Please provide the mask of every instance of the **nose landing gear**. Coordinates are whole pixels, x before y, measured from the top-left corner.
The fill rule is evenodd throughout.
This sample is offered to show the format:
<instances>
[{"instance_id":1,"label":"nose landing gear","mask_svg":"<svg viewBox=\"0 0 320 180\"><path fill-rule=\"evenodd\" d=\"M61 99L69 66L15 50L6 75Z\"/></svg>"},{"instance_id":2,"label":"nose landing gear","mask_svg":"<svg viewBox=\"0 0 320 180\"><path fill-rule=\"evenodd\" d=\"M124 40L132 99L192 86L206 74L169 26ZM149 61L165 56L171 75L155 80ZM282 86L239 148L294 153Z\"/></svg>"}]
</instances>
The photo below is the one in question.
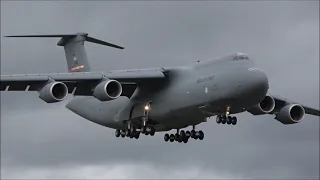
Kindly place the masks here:
<instances>
[{"instance_id":1,"label":"nose landing gear","mask_svg":"<svg viewBox=\"0 0 320 180\"><path fill-rule=\"evenodd\" d=\"M219 125L220 123L225 124L227 123L228 125L233 124L231 125L236 125L237 123L237 117L233 116L229 116L230 112L230 108L229 105L226 109L226 111L225 115L217 115L216 120L216 121Z\"/></svg>"},{"instance_id":2,"label":"nose landing gear","mask_svg":"<svg viewBox=\"0 0 320 180\"><path fill-rule=\"evenodd\" d=\"M228 125L233 124L231 125L236 125L237 123L237 117L233 116L235 117L223 115L219 115L216 117L216 121L219 125L220 123L225 124L227 123Z\"/></svg>"}]
</instances>

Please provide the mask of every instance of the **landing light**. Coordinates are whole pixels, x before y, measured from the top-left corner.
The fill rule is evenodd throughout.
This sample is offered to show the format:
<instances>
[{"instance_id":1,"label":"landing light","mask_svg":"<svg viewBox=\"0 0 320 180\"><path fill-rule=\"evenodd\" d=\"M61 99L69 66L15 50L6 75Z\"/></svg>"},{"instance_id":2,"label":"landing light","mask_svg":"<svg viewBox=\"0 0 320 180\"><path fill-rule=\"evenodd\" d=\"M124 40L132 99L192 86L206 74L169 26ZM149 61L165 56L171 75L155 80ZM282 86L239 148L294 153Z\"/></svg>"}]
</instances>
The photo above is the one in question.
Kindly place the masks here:
<instances>
[{"instance_id":1,"label":"landing light","mask_svg":"<svg viewBox=\"0 0 320 180\"><path fill-rule=\"evenodd\" d=\"M149 110L151 108L149 106L145 106L145 110Z\"/></svg>"},{"instance_id":2,"label":"landing light","mask_svg":"<svg viewBox=\"0 0 320 180\"><path fill-rule=\"evenodd\" d=\"M229 110L230 112L230 107L228 106L227 108L226 115L229 115L230 114Z\"/></svg>"}]
</instances>

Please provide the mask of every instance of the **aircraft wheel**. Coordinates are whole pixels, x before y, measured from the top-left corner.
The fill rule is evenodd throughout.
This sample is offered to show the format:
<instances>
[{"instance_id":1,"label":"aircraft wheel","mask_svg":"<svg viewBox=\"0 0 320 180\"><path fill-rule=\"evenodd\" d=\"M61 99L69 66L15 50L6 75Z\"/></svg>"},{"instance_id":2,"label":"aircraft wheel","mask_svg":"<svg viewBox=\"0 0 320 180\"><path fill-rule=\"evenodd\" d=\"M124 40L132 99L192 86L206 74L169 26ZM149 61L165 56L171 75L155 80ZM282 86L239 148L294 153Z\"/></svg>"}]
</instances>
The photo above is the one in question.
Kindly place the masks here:
<instances>
[{"instance_id":1,"label":"aircraft wheel","mask_svg":"<svg viewBox=\"0 0 320 180\"><path fill-rule=\"evenodd\" d=\"M134 139L139 139L140 133L138 132L136 132L134 136L136 138Z\"/></svg>"},{"instance_id":2,"label":"aircraft wheel","mask_svg":"<svg viewBox=\"0 0 320 180\"><path fill-rule=\"evenodd\" d=\"M149 127L151 128L150 135L153 136L155 135L155 128L153 127Z\"/></svg>"},{"instance_id":3,"label":"aircraft wheel","mask_svg":"<svg viewBox=\"0 0 320 180\"><path fill-rule=\"evenodd\" d=\"M120 130L118 128L115 132L115 136L118 137L121 135Z\"/></svg>"},{"instance_id":4,"label":"aircraft wheel","mask_svg":"<svg viewBox=\"0 0 320 180\"><path fill-rule=\"evenodd\" d=\"M170 142L173 142L175 138L175 137L172 133L170 136Z\"/></svg>"},{"instance_id":5,"label":"aircraft wheel","mask_svg":"<svg viewBox=\"0 0 320 180\"><path fill-rule=\"evenodd\" d=\"M152 130L152 128L150 127L146 127L146 132L148 132L150 134Z\"/></svg>"},{"instance_id":6,"label":"aircraft wheel","mask_svg":"<svg viewBox=\"0 0 320 180\"><path fill-rule=\"evenodd\" d=\"M179 141L180 137L180 136L177 132L175 135L175 141Z\"/></svg>"},{"instance_id":7,"label":"aircraft wheel","mask_svg":"<svg viewBox=\"0 0 320 180\"><path fill-rule=\"evenodd\" d=\"M237 117L233 117L232 120L232 125L236 125L237 123Z\"/></svg>"},{"instance_id":8,"label":"aircraft wheel","mask_svg":"<svg viewBox=\"0 0 320 180\"><path fill-rule=\"evenodd\" d=\"M232 122L232 118L233 117L229 116L227 118L227 123L229 126Z\"/></svg>"},{"instance_id":9,"label":"aircraft wheel","mask_svg":"<svg viewBox=\"0 0 320 180\"><path fill-rule=\"evenodd\" d=\"M183 131L180 131L180 135L183 139L187 136L186 135L185 131L181 130Z\"/></svg>"},{"instance_id":10,"label":"aircraft wheel","mask_svg":"<svg viewBox=\"0 0 320 180\"><path fill-rule=\"evenodd\" d=\"M155 134L154 130L153 132L152 130L150 133L151 136L154 136Z\"/></svg>"},{"instance_id":11,"label":"aircraft wheel","mask_svg":"<svg viewBox=\"0 0 320 180\"><path fill-rule=\"evenodd\" d=\"M132 127L130 130L131 135L132 134L135 134L136 133L136 129Z\"/></svg>"},{"instance_id":12,"label":"aircraft wheel","mask_svg":"<svg viewBox=\"0 0 320 180\"><path fill-rule=\"evenodd\" d=\"M126 130L125 133L126 136L129 137L130 137L130 133L131 135L130 130Z\"/></svg>"},{"instance_id":13,"label":"aircraft wheel","mask_svg":"<svg viewBox=\"0 0 320 180\"><path fill-rule=\"evenodd\" d=\"M164 139L166 142L169 141L170 137L169 134L165 134L164 137Z\"/></svg>"},{"instance_id":14,"label":"aircraft wheel","mask_svg":"<svg viewBox=\"0 0 320 180\"><path fill-rule=\"evenodd\" d=\"M186 131L186 137L188 137L188 139L191 135L190 131Z\"/></svg>"},{"instance_id":15,"label":"aircraft wheel","mask_svg":"<svg viewBox=\"0 0 320 180\"><path fill-rule=\"evenodd\" d=\"M141 133L145 134L146 130L146 127L144 126L142 126L141 131Z\"/></svg>"},{"instance_id":16,"label":"aircraft wheel","mask_svg":"<svg viewBox=\"0 0 320 180\"><path fill-rule=\"evenodd\" d=\"M200 135L198 131L196 131L194 138L194 139L198 139Z\"/></svg>"},{"instance_id":17,"label":"aircraft wheel","mask_svg":"<svg viewBox=\"0 0 320 180\"><path fill-rule=\"evenodd\" d=\"M216 120L216 121L219 125L222 121L220 120L222 120L221 115L217 115Z\"/></svg>"},{"instance_id":18,"label":"aircraft wheel","mask_svg":"<svg viewBox=\"0 0 320 180\"><path fill-rule=\"evenodd\" d=\"M184 143L187 143L188 142L188 138L186 136L183 140Z\"/></svg>"},{"instance_id":19,"label":"aircraft wheel","mask_svg":"<svg viewBox=\"0 0 320 180\"><path fill-rule=\"evenodd\" d=\"M221 123L224 124L227 122L227 117L226 116L222 116L221 119Z\"/></svg>"},{"instance_id":20,"label":"aircraft wheel","mask_svg":"<svg viewBox=\"0 0 320 180\"><path fill-rule=\"evenodd\" d=\"M191 138L194 138L196 133L195 129L194 131L193 129L191 132Z\"/></svg>"},{"instance_id":21,"label":"aircraft wheel","mask_svg":"<svg viewBox=\"0 0 320 180\"><path fill-rule=\"evenodd\" d=\"M204 135L203 131L200 130L199 133L199 139L202 140L204 139Z\"/></svg>"},{"instance_id":22,"label":"aircraft wheel","mask_svg":"<svg viewBox=\"0 0 320 180\"><path fill-rule=\"evenodd\" d=\"M126 136L125 131L122 130L121 133L121 137L124 138Z\"/></svg>"}]
</instances>

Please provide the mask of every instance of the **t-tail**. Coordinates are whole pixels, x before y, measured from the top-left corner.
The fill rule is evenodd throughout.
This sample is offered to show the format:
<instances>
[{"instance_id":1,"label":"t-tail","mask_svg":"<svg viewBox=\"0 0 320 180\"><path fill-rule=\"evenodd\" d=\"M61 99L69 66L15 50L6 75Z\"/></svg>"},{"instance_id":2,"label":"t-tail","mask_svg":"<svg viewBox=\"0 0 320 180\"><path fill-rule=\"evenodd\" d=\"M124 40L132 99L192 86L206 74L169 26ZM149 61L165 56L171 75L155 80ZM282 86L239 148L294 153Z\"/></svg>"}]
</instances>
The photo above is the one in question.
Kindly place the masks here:
<instances>
[{"instance_id":1,"label":"t-tail","mask_svg":"<svg viewBox=\"0 0 320 180\"><path fill-rule=\"evenodd\" d=\"M69 72L87 72L91 71L88 59L86 53L84 45L84 41L86 41L119 49L124 49L123 47L116 45L97 39L88 36L88 33L78 33L74 34L70 34L50 35L26 35L4 36L7 37L41 37L48 38L57 37L61 38L59 42L56 44L59 46L63 46L64 48Z\"/></svg>"}]
</instances>

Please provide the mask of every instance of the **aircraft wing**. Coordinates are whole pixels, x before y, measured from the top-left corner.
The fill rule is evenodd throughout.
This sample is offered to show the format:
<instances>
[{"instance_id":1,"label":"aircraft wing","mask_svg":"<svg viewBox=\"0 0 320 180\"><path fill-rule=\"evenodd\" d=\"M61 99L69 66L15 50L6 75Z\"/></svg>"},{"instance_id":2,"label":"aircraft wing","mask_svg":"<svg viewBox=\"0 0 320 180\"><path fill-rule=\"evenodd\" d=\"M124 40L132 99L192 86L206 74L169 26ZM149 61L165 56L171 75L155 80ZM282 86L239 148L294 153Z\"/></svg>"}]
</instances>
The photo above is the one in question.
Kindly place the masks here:
<instances>
[{"instance_id":1,"label":"aircraft wing","mask_svg":"<svg viewBox=\"0 0 320 180\"><path fill-rule=\"evenodd\" d=\"M318 109L313 108L303 105L302 105L299 103L294 102L290 101L287 99L278 95L270 95L274 98L276 106L274 111L278 112L282 107L288 104L300 104L304 109L306 114L308 114L316 116L320 116L320 110Z\"/></svg>"},{"instance_id":2,"label":"aircraft wing","mask_svg":"<svg viewBox=\"0 0 320 180\"><path fill-rule=\"evenodd\" d=\"M75 95L90 96L93 94L93 88L105 78L110 79L116 80L120 82L123 90L121 96L126 96L130 98L134 92L138 84L146 84L151 86L155 83L160 82L156 80L160 80L166 78L162 69L139 69L137 70L123 70L103 72L85 72L63 73L34 74L25 74L5 75L1 75L0 83L0 91L37 91L40 89L50 81L63 82L68 88L69 93L71 93Z\"/></svg>"}]
</instances>

